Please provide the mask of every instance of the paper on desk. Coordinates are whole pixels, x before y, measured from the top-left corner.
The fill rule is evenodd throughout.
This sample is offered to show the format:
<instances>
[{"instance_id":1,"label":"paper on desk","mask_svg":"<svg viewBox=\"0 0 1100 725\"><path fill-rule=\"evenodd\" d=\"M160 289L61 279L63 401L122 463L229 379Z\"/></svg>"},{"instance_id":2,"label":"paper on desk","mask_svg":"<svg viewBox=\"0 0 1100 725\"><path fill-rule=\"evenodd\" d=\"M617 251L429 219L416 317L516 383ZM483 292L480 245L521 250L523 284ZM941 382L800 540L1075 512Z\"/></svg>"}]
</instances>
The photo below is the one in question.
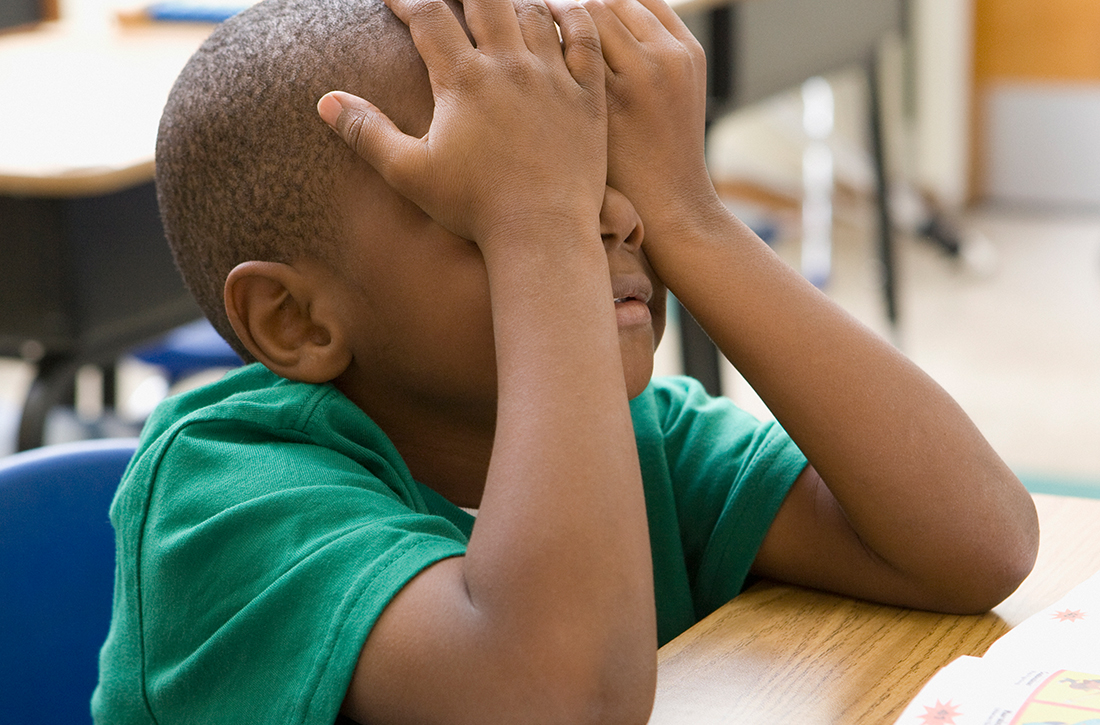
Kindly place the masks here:
<instances>
[{"instance_id":1,"label":"paper on desk","mask_svg":"<svg viewBox=\"0 0 1100 725\"><path fill-rule=\"evenodd\" d=\"M897 720L897 725L1100 725L1100 572L1054 604L1029 618L994 643L983 657L961 657L935 674Z\"/></svg>"},{"instance_id":2,"label":"paper on desk","mask_svg":"<svg viewBox=\"0 0 1100 725\"><path fill-rule=\"evenodd\" d=\"M1070 592L1056 603L1025 620L995 642L984 655L983 659L1011 660L1074 666L1100 672L1100 571Z\"/></svg>"}]
</instances>

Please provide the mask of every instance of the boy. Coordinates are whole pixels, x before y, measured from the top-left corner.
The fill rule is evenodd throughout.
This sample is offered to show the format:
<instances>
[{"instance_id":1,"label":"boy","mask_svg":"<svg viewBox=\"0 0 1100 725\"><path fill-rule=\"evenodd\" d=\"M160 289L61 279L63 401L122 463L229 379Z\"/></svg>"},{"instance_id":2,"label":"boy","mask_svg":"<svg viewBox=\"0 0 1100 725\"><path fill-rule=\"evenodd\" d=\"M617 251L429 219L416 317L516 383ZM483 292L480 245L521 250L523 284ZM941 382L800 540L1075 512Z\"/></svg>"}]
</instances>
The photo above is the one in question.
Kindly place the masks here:
<instances>
[{"instance_id":1,"label":"boy","mask_svg":"<svg viewBox=\"0 0 1100 725\"><path fill-rule=\"evenodd\" d=\"M749 573L901 605L960 612L984 611L1012 591L1031 568L1039 532L1030 498L953 401L927 377L784 266L717 200L703 164L704 57L677 17L657 0L469 0L460 11L440 0L388 0L403 25L370 0L269 0L220 28L183 73L166 109L158 145L158 185L168 233L184 276L212 320L253 366L166 404L151 419L112 509L120 559L114 616L93 708L101 722L332 722L339 715L361 722L645 722L654 696L656 648L740 590ZM759 424L685 379L650 381L653 350L662 332L666 283L772 408L783 427Z\"/></svg>"}]
</instances>

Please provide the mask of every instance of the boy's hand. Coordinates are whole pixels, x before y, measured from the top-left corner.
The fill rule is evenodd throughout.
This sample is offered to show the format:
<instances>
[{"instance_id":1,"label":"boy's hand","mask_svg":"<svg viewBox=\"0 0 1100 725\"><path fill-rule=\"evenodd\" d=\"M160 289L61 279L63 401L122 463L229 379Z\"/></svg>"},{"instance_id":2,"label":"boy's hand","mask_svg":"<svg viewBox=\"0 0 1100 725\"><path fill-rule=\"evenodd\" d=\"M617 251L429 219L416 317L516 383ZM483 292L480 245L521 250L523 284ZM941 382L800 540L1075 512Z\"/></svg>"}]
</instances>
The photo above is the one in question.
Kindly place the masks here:
<instances>
[{"instance_id":1,"label":"boy's hand","mask_svg":"<svg viewBox=\"0 0 1100 725\"><path fill-rule=\"evenodd\" d=\"M706 169L704 147L705 123L706 60L702 48L673 10L662 0L585 0L584 5L596 22L607 67L608 141L608 183L631 199L646 226L647 245L665 238L664 228L684 219L684 201L710 203L716 198Z\"/></svg>"},{"instance_id":2,"label":"boy's hand","mask_svg":"<svg viewBox=\"0 0 1100 725\"><path fill-rule=\"evenodd\" d=\"M484 245L491 229L495 236L522 238L530 225L551 219L560 227L562 215L598 220L606 179L606 115L604 67L596 27L588 13L577 3L559 0L481 0L463 5L470 38L444 0L385 0L397 16L407 24L428 71L436 108L428 133L420 139L403 134L384 113L365 100L341 92L327 94L318 104L319 115L396 190L454 233ZM561 27L561 42L554 21Z\"/></svg>"}]
</instances>

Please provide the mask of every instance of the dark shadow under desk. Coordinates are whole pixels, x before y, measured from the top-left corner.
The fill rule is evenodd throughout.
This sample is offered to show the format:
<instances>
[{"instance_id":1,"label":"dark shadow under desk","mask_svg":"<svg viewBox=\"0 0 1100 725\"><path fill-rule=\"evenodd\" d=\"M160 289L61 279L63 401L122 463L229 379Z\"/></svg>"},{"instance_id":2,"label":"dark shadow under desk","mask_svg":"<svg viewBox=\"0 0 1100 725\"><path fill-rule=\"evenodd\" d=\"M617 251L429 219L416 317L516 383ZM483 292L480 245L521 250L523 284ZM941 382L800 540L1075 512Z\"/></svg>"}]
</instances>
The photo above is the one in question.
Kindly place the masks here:
<instances>
[{"instance_id":1,"label":"dark shadow under desk","mask_svg":"<svg viewBox=\"0 0 1100 725\"><path fill-rule=\"evenodd\" d=\"M35 362L38 371L24 405L17 443L19 451L41 445L47 412L69 395L77 369L86 364L110 366L131 347L202 315L176 271L159 219L152 181L118 191L81 197L0 197L0 355Z\"/></svg>"},{"instance_id":2,"label":"dark shadow under desk","mask_svg":"<svg viewBox=\"0 0 1100 725\"><path fill-rule=\"evenodd\" d=\"M0 356L17 357L37 365L37 375L26 399L18 436L18 449L40 446L47 412L70 395L75 374L82 365L95 364L111 372L117 359L134 346L200 316L173 263L158 215L153 182L155 140L159 115L176 75L213 26L186 24L149 24L131 29L108 23L99 29L47 22L0 35L0 96L6 104L0 119ZM41 113L43 94L66 101L60 113Z\"/></svg>"}]
</instances>

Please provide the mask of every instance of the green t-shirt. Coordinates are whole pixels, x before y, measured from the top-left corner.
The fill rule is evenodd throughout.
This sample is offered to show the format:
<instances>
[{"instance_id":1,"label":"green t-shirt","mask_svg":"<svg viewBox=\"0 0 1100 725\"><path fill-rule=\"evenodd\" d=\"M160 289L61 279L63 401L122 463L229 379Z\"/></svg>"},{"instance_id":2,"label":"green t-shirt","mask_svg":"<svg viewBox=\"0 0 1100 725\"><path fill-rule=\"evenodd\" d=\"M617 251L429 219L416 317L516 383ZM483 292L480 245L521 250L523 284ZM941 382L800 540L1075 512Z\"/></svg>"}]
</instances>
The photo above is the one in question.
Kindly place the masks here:
<instances>
[{"instance_id":1,"label":"green t-shirt","mask_svg":"<svg viewBox=\"0 0 1100 725\"><path fill-rule=\"evenodd\" d=\"M100 660L100 679L92 709L99 723L333 723L364 640L387 603L418 572L440 559L463 554L475 519L414 479L384 432L333 386L289 382L253 364L213 384L165 402L150 420L111 509L118 556L112 626ZM655 379L631 405L643 475L653 553L659 640L665 643L740 591L762 539L805 459L777 424L761 424L726 400L710 398L689 378Z\"/></svg>"}]
</instances>

